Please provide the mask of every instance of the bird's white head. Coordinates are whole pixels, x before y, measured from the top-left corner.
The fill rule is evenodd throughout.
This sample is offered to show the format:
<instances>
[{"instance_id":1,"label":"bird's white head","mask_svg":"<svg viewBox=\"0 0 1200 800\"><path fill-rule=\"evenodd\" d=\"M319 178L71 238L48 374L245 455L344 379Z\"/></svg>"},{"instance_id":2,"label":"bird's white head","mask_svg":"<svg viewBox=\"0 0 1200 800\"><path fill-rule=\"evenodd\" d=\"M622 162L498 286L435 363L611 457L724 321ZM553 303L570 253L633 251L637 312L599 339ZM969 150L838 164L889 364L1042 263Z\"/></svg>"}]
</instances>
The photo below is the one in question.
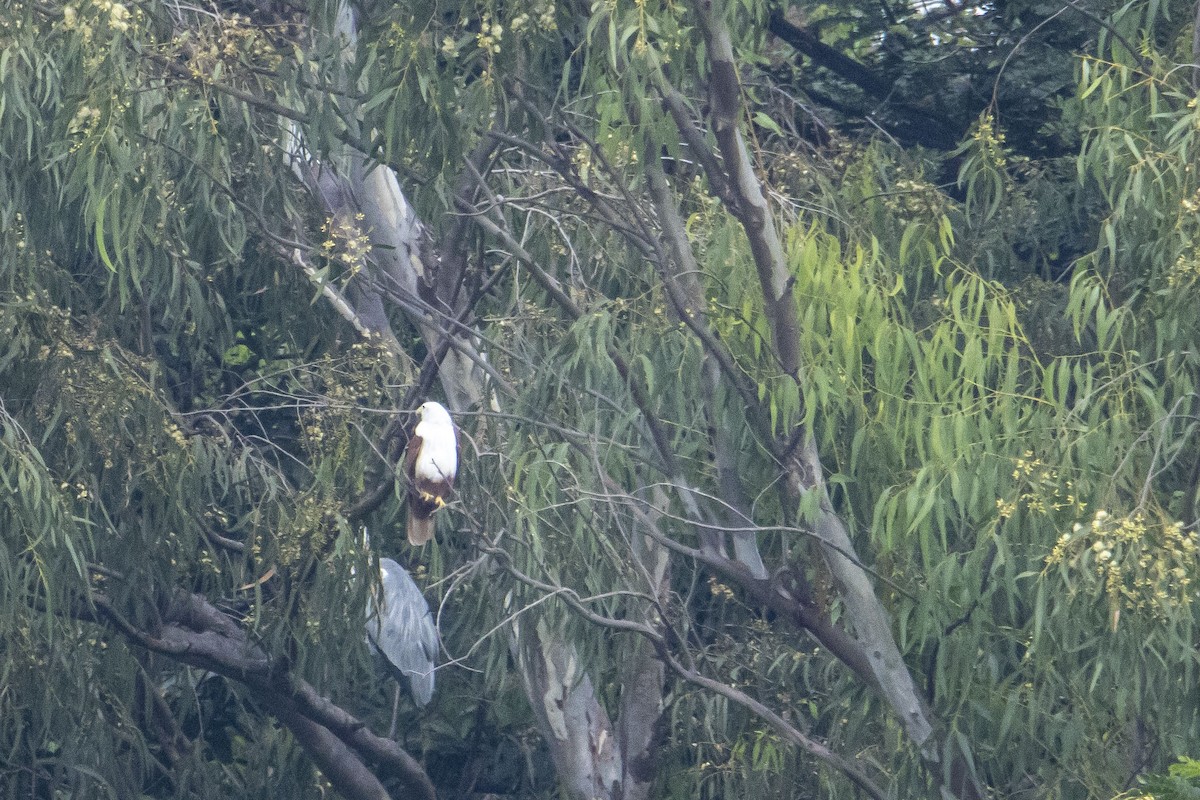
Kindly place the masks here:
<instances>
[{"instance_id":1,"label":"bird's white head","mask_svg":"<svg viewBox=\"0 0 1200 800\"><path fill-rule=\"evenodd\" d=\"M422 422L426 421L436 425L451 424L452 421L449 413L445 407L434 401L427 401L417 408L417 414Z\"/></svg>"}]
</instances>

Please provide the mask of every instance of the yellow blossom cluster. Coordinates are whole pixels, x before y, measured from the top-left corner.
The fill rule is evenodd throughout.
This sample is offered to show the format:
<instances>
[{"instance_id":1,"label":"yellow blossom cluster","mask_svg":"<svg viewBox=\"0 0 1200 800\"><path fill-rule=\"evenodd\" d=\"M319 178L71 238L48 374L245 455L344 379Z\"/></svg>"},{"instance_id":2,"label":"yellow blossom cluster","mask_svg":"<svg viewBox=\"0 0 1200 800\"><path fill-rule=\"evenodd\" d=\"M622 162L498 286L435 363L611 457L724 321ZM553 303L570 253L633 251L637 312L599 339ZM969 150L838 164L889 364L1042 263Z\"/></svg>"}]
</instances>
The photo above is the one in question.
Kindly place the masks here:
<instances>
[{"instance_id":1,"label":"yellow blossom cluster","mask_svg":"<svg viewBox=\"0 0 1200 800\"><path fill-rule=\"evenodd\" d=\"M709 576L708 581L709 590L712 596L721 598L725 600L733 600L735 596L731 588L727 585L718 581L715 576Z\"/></svg>"},{"instance_id":2,"label":"yellow blossom cluster","mask_svg":"<svg viewBox=\"0 0 1200 800\"><path fill-rule=\"evenodd\" d=\"M485 14L480 24L480 30L476 36L476 41L479 48L486 53L499 54L501 49L500 43L503 33L503 26L498 22L493 21L490 14Z\"/></svg>"},{"instance_id":3,"label":"yellow blossom cluster","mask_svg":"<svg viewBox=\"0 0 1200 800\"><path fill-rule=\"evenodd\" d=\"M783 191L795 196L802 196L813 191L818 174L813 162L807 155L794 152L782 152L775 156L769 164L770 176L773 184Z\"/></svg>"},{"instance_id":4,"label":"yellow blossom cluster","mask_svg":"<svg viewBox=\"0 0 1200 800\"><path fill-rule=\"evenodd\" d=\"M1181 207L1185 214L1192 215L1200 212L1200 189L1197 189L1192 195L1181 200Z\"/></svg>"},{"instance_id":5,"label":"yellow blossom cluster","mask_svg":"<svg viewBox=\"0 0 1200 800\"><path fill-rule=\"evenodd\" d=\"M113 128L114 121L119 119L131 106L130 99L113 94L106 98L99 98L102 107L98 107L85 102L79 105L67 126L67 134L73 138L69 151L73 153L83 148L89 141L96 142L104 134ZM85 60L91 65L99 64L102 59L98 56L85 56Z\"/></svg>"},{"instance_id":6,"label":"yellow blossom cluster","mask_svg":"<svg viewBox=\"0 0 1200 800\"><path fill-rule=\"evenodd\" d=\"M252 23L248 17L236 13L217 20L212 24L187 30L175 37L171 43L186 62L191 75L198 79L211 77L217 70L217 64L223 64L227 67L246 64L273 70L283 61L279 50L260 27Z\"/></svg>"},{"instance_id":7,"label":"yellow blossom cluster","mask_svg":"<svg viewBox=\"0 0 1200 800\"><path fill-rule=\"evenodd\" d=\"M121 348L117 343L100 337L93 327L83 330L72 324L70 308L23 308L11 314L0 313L0 327L37 324L49 339L36 350L43 377L33 396L36 416L57 436L60 431L65 445L72 449L82 442L103 466L87 481L63 481L57 486L64 496L84 504L94 502L112 481L121 479L108 471L123 470L132 462L147 480L153 480L192 458L187 434L165 406L148 376L153 373L149 360ZM27 299L32 305L42 300L31 294Z\"/></svg>"},{"instance_id":8,"label":"yellow blossom cluster","mask_svg":"<svg viewBox=\"0 0 1200 800\"><path fill-rule=\"evenodd\" d=\"M510 27L515 33L532 27L543 32L552 32L557 30L556 9L553 0L549 2L534 3L529 12L521 12L511 20Z\"/></svg>"},{"instance_id":9,"label":"yellow blossom cluster","mask_svg":"<svg viewBox=\"0 0 1200 800\"><path fill-rule=\"evenodd\" d=\"M100 0L96 4L102 14L108 14L107 19L109 27L113 30L123 32L128 30L130 26L131 13L128 7L121 3L110 0Z\"/></svg>"},{"instance_id":10,"label":"yellow blossom cluster","mask_svg":"<svg viewBox=\"0 0 1200 800\"><path fill-rule=\"evenodd\" d=\"M88 500L91 496L89 490L85 484L81 482L76 482L73 486L66 482L62 482L59 487L60 491L67 493L75 493L77 500Z\"/></svg>"},{"instance_id":11,"label":"yellow blossom cluster","mask_svg":"<svg viewBox=\"0 0 1200 800\"><path fill-rule=\"evenodd\" d=\"M572 163L580 177L580 181L587 184L592 168L592 155L590 146L585 145L578 148L572 155Z\"/></svg>"},{"instance_id":12,"label":"yellow blossom cluster","mask_svg":"<svg viewBox=\"0 0 1200 800\"><path fill-rule=\"evenodd\" d=\"M885 193L883 197L884 205L898 216L908 219L927 219L943 215L948 209L947 196L934 185L920 178L901 178L894 182L890 191Z\"/></svg>"},{"instance_id":13,"label":"yellow blossom cluster","mask_svg":"<svg viewBox=\"0 0 1200 800\"><path fill-rule=\"evenodd\" d=\"M326 237L320 247L322 255L328 260L339 262L348 270L347 278L352 277L361 271L371 250L370 236L359 226L365 216L359 212L354 217L342 216L328 218L321 228Z\"/></svg>"},{"instance_id":14,"label":"yellow blossom cluster","mask_svg":"<svg viewBox=\"0 0 1200 800\"><path fill-rule=\"evenodd\" d=\"M188 447L188 441L187 437L180 426L174 422L170 422L164 427L167 434L176 445L182 449Z\"/></svg>"},{"instance_id":15,"label":"yellow blossom cluster","mask_svg":"<svg viewBox=\"0 0 1200 800\"><path fill-rule=\"evenodd\" d=\"M1200 535L1163 515L1152 517L1140 511L1118 517L1101 508L1089 520L1074 523L1071 532L1062 534L1046 560L1046 568L1057 566L1067 569L1074 578L1103 591L1108 600L1115 625L1122 609L1165 617L1173 610L1189 606L1195 595L1193 577L1200 566Z\"/></svg>"},{"instance_id":16,"label":"yellow blossom cluster","mask_svg":"<svg viewBox=\"0 0 1200 800\"><path fill-rule=\"evenodd\" d=\"M613 142L607 142L606 147L606 153L614 167L620 168L627 167L636 167L639 159L638 152L630 142L624 139L620 139ZM613 138L612 133L609 138Z\"/></svg>"},{"instance_id":17,"label":"yellow blossom cluster","mask_svg":"<svg viewBox=\"0 0 1200 800\"><path fill-rule=\"evenodd\" d=\"M1005 134L996 128L993 119L990 115L985 115L972 132L972 138L979 147L980 153L986 163L1002 172L1007 166L1007 159L1005 149Z\"/></svg>"},{"instance_id":18,"label":"yellow blossom cluster","mask_svg":"<svg viewBox=\"0 0 1200 800\"><path fill-rule=\"evenodd\" d=\"M337 466L351 462L353 444L359 440L362 407L380 407L388 398L382 372L390 361L389 351L377 341L358 341L351 345L346 355L336 359L327 357L319 362L316 369L321 389L320 399L301 415L302 447L315 458Z\"/></svg>"},{"instance_id":19,"label":"yellow blossom cluster","mask_svg":"<svg viewBox=\"0 0 1200 800\"><path fill-rule=\"evenodd\" d=\"M409 36L405 28L398 22L394 21L389 24L388 29L383 38L383 40L388 48L397 49L405 47L409 42Z\"/></svg>"},{"instance_id":20,"label":"yellow blossom cluster","mask_svg":"<svg viewBox=\"0 0 1200 800\"><path fill-rule=\"evenodd\" d=\"M144 16L140 9L131 10L126 4L112 0L84 0L77 4L66 4L62 10L62 27L68 30L77 30L85 40L90 40L98 29L113 33L123 33L128 31L133 24L141 22Z\"/></svg>"},{"instance_id":21,"label":"yellow blossom cluster","mask_svg":"<svg viewBox=\"0 0 1200 800\"><path fill-rule=\"evenodd\" d=\"M1025 451L1022 457L1015 459L1012 478L1023 487L1016 497L1009 499L1001 498L996 501L997 512L1000 518L1012 517L1020 508L1035 514L1044 514L1067 511L1077 516L1086 510L1086 504L1075 495L1073 481L1060 481L1057 472L1034 455L1033 451Z\"/></svg>"},{"instance_id":22,"label":"yellow blossom cluster","mask_svg":"<svg viewBox=\"0 0 1200 800\"><path fill-rule=\"evenodd\" d=\"M1186 288L1196 283L1200 278L1200 248L1189 248L1179 256L1167 274L1168 286L1174 289ZM1197 201L1197 208L1200 208L1200 201ZM1189 205L1185 202L1185 208Z\"/></svg>"},{"instance_id":23,"label":"yellow blossom cluster","mask_svg":"<svg viewBox=\"0 0 1200 800\"><path fill-rule=\"evenodd\" d=\"M285 569L290 569L301 563L306 554L323 551L328 543L335 530L335 520L339 511L337 502L328 498L323 498L307 493L297 502L295 518L287 525L281 526L278 542L279 561Z\"/></svg>"},{"instance_id":24,"label":"yellow blossom cluster","mask_svg":"<svg viewBox=\"0 0 1200 800\"><path fill-rule=\"evenodd\" d=\"M14 223L11 227L9 233L16 240L15 245L18 250L25 250L28 245L24 213L18 212L15 215Z\"/></svg>"},{"instance_id":25,"label":"yellow blossom cluster","mask_svg":"<svg viewBox=\"0 0 1200 800\"><path fill-rule=\"evenodd\" d=\"M75 138L70 147L70 152L74 153L83 148L88 140L99 128L102 116L101 109L86 104L81 104L68 124L67 133Z\"/></svg>"},{"instance_id":26,"label":"yellow blossom cluster","mask_svg":"<svg viewBox=\"0 0 1200 800\"><path fill-rule=\"evenodd\" d=\"M100 109L86 104L81 104L68 125L68 133L88 135L94 130L99 123L102 113Z\"/></svg>"}]
</instances>

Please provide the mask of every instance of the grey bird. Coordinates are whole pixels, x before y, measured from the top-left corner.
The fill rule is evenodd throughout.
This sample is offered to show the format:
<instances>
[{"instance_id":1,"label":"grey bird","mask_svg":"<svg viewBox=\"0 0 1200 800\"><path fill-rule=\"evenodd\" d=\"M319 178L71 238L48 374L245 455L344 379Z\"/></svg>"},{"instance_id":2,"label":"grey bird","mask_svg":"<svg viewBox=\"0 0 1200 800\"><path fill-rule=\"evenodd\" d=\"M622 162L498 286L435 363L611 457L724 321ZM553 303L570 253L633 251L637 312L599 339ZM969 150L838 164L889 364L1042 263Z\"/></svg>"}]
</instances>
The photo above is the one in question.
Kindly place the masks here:
<instances>
[{"instance_id":1,"label":"grey bird","mask_svg":"<svg viewBox=\"0 0 1200 800\"><path fill-rule=\"evenodd\" d=\"M428 605L421 591L406 569L390 558L380 558L381 581L378 605L374 593L368 598L366 627L367 639L372 651L382 656L399 681L399 674L406 677L414 700L419 707L430 703L434 691L436 658L439 644L438 632ZM394 735L399 694L397 689L393 714L391 735Z\"/></svg>"}]
</instances>

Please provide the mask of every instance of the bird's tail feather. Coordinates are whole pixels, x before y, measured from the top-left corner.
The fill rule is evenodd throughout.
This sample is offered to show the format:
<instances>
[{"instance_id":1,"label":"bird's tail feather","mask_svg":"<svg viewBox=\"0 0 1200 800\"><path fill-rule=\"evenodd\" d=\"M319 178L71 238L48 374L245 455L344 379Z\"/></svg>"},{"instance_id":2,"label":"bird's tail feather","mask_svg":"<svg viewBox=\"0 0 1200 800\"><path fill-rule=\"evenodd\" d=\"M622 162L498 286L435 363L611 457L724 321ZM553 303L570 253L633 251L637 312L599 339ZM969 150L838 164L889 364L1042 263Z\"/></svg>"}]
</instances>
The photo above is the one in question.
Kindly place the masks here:
<instances>
[{"instance_id":1,"label":"bird's tail feather","mask_svg":"<svg viewBox=\"0 0 1200 800\"><path fill-rule=\"evenodd\" d=\"M423 545L433 537L435 530L435 522L432 517L422 518L417 518L414 514L408 514L407 537L410 544L414 546L419 546Z\"/></svg>"}]
</instances>

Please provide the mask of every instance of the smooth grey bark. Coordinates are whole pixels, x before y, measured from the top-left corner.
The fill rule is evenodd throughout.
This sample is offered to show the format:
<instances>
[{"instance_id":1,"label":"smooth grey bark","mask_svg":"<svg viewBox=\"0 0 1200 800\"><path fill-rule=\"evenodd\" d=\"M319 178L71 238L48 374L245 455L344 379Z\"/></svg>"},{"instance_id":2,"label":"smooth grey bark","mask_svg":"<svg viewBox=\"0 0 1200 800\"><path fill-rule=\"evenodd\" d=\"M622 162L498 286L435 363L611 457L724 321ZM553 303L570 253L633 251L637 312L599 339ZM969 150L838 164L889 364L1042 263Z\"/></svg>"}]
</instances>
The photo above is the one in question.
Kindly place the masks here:
<instances>
[{"instance_id":1,"label":"smooth grey bark","mask_svg":"<svg viewBox=\"0 0 1200 800\"><path fill-rule=\"evenodd\" d=\"M650 791L658 772L658 748L661 743L664 705L665 667L649 644L638 638L633 645L633 656L624 662L621 672L621 694L616 736L619 749L621 773L621 800L644 800L650 796Z\"/></svg>"},{"instance_id":2,"label":"smooth grey bark","mask_svg":"<svg viewBox=\"0 0 1200 800\"><path fill-rule=\"evenodd\" d=\"M744 112L740 84L728 28L709 0L692 0L692 6L707 46L711 66L710 99L713 132L723 159L729 190L736 200L732 209L745 230L758 274L766 313L780 368L796 382L801 393L800 327L791 276L765 190L754 171L749 151L739 127ZM879 599L846 528L831 503L815 441L808 431L797 431L799 437L790 448L781 449L789 492L795 499L808 492L819 492L819 517L811 524L843 603L859 647L865 654L877 687L939 781L941 753L932 713L926 706L899 651L888 614ZM959 797L979 797L979 789L970 780L956 789Z\"/></svg>"},{"instance_id":3,"label":"smooth grey bark","mask_svg":"<svg viewBox=\"0 0 1200 800\"><path fill-rule=\"evenodd\" d=\"M599 704L586 665L580 664L576 649L540 622L533 625L519 624L514 621L512 643L523 684L540 731L549 746L559 780L571 797L586 800L615 798L614 790L620 786L622 770L613 726L605 709Z\"/></svg>"},{"instance_id":4,"label":"smooth grey bark","mask_svg":"<svg viewBox=\"0 0 1200 800\"><path fill-rule=\"evenodd\" d=\"M664 694L666 686L666 666L648 641L638 638L631 641L632 653L623 663L620 673L621 691L616 729L620 758L621 782L617 800L647 800L657 774L659 741L663 734ZM670 603L670 553L653 538L643 524L634 523L630 539L630 551L645 583L645 593L654 598L659 609ZM653 524L659 523L660 509L669 507L669 497L660 486L651 492L653 506L647 515ZM653 628L662 627L655 610L648 610L644 623Z\"/></svg>"},{"instance_id":5,"label":"smooth grey bark","mask_svg":"<svg viewBox=\"0 0 1200 800\"><path fill-rule=\"evenodd\" d=\"M647 800L658 773L657 748L662 732L666 667L655 648L641 638L630 640L631 652L620 668L621 691L615 723L599 701L586 664L580 662L576 648L542 621L527 625L514 618L511 630L510 645L539 729L549 746L561 784L574 800ZM647 532L644 522L636 522L629 543L630 555L643 577L646 593L662 602L669 592L669 555ZM637 627L656 628L658 619L636 623ZM660 490L654 494L656 502L667 503L666 494ZM654 519L652 512L642 514L647 523Z\"/></svg>"},{"instance_id":6,"label":"smooth grey bark","mask_svg":"<svg viewBox=\"0 0 1200 800\"><path fill-rule=\"evenodd\" d=\"M655 648L661 663L682 679L715 694L720 695L756 715L777 731L782 738L793 743L812 756L839 771L875 800L884 800L886 792L874 783L860 766L836 753L820 742L806 735L791 723L759 701L735 687L701 674L673 654L671 646L663 633L644 624L623 620L603 619L575 603L568 596L567 601L586 619L615 629L637 631ZM787 614L798 613L795 603L779 603L784 598L772 581L760 581L752 578L746 565L703 550L690 548L657 532L656 512L633 504L629 510L641 524L647 539L658 545L664 552L674 552L702 563L733 577L741 584L753 589L756 599ZM837 627L825 632L832 641L832 652L846 652L852 659L859 653L856 648L840 646L836 639L844 634ZM816 627L825 621L820 618L807 622L803 627ZM619 488L610 477L605 477L605 483L615 491ZM870 674L865 665L863 671Z\"/></svg>"}]
</instances>

